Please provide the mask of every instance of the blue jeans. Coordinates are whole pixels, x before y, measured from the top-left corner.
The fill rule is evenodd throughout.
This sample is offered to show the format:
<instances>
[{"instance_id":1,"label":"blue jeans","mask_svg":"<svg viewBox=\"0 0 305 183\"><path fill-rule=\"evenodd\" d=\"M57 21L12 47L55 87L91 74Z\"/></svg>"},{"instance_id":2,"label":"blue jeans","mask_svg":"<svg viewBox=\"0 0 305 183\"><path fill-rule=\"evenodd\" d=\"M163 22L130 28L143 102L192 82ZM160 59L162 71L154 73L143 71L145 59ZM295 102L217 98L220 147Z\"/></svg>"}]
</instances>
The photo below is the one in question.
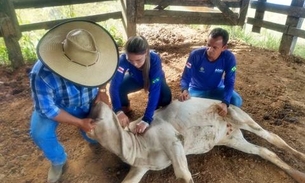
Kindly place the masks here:
<instances>
[{"instance_id":1,"label":"blue jeans","mask_svg":"<svg viewBox=\"0 0 305 183\"><path fill-rule=\"evenodd\" d=\"M120 86L120 95L121 105L124 106L130 106L130 103L128 98L128 94L134 92L138 91L144 88L143 84L140 84L128 74L124 76L124 79L121 85ZM172 98L171 90L167 84L165 79L162 79L161 84L160 96L159 99L157 107L162 107L167 105L171 102Z\"/></svg>"},{"instance_id":2,"label":"blue jeans","mask_svg":"<svg viewBox=\"0 0 305 183\"><path fill-rule=\"evenodd\" d=\"M30 133L30 135L34 142L43 152L45 156L52 164L53 165L64 165L67 160L67 155L63 146L58 140L56 133L56 130L59 123L55 121L42 116L36 111L34 111L31 118ZM88 137L87 137L85 132L81 130L81 133L84 138L90 143L98 143ZM83 118L87 116L85 115L80 115L75 117L77 117Z\"/></svg>"},{"instance_id":3,"label":"blue jeans","mask_svg":"<svg viewBox=\"0 0 305 183\"><path fill-rule=\"evenodd\" d=\"M189 88L189 93L191 97L209 98L210 99L222 100L223 99L224 91L224 87L218 87L217 89L211 90L207 90L203 91L201 90L197 90L193 88ZM242 99L240 95L237 92L233 91L232 97L230 103L230 104L234 105L238 107L241 107L242 103Z\"/></svg>"}]
</instances>

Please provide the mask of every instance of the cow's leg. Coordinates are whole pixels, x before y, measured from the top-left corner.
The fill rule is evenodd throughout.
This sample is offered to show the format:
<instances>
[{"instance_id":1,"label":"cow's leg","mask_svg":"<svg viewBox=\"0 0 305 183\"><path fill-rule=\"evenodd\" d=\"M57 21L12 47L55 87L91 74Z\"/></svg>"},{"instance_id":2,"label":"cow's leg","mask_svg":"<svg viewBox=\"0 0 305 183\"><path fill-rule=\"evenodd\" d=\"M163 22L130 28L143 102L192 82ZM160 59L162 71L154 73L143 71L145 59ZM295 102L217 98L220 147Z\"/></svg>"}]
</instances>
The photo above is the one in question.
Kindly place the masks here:
<instances>
[{"instance_id":1,"label":"cow's leg","mask_svg":"<svg viewBox=\"0 0 305 183\"><path fill-rule=\"evenodd\" d=\"M190 172L188 168L187 158L186 157L183 146L181 142L182 141L176 140L178 141L173 142L166 147L166 153L169 157L171 160L174 170L175 175L178 180L176 181L187 183L193 183L193 180Z\"/></svg>"},{"instance_id":2,"label":"cow's leg","mask_svg":"<svg viewBox=\"0 0 305 183\"><path fill-rule=\"evenodd\" d=\"M148 170L149 169L137 167L131 166L131 167L127 175L122 182L123 183L136 183L140 182L141 179Z\"/></svg>"},{"instance_id":3,"label":"cow's leg","mask_svg":"<svg viewBox=\"0 0 305 183\"><path fill-rule=\"evenodd\" d=\"M247 125L242 125L242 127L241 128L251 132L262 138L266 140L270 143L281 149L286 151L286 152L290 153L298 159L305 161L305 154L302 153L293 148L286 143L282 138L275 134L266 130L259 126L256 122L252 121L247 123L245 124Z\"/></svg>"},{"instance_id":4,"label":"cow's leg","mask_svg":"<svg viewBox=\"0 0 305 183\"><path fill-rule=\"evenodd\" d=\"M281 149L287 151L285 152L291 153L298 159L305 161L305 154L302 153L296 150L290 146L281 138L277 135L264 129L258 124L246 113L240 109L238 108L234 108L234 111L231 111L232 118L237 121L239 128L249 131L266 140L270 143Z\"/></svg>"},{"instance_id":5,"label":"cow's leg","mask_svg":"<svg viewBox=\"0 0 305 183\"><path fill-rule=\"evenodd\" d=\"M282 169L293 178L300 183L304 183L305 181L305 174L291 167L279 158L276 154L269 150L263 147L252 144L245 140L240 130L236 130L231 133L229 138L228 138L224 141L222 141L222 145L225 145L244 152L247 153L251 154L255 154L273 163Z\"/></svg>"}]
</instances>

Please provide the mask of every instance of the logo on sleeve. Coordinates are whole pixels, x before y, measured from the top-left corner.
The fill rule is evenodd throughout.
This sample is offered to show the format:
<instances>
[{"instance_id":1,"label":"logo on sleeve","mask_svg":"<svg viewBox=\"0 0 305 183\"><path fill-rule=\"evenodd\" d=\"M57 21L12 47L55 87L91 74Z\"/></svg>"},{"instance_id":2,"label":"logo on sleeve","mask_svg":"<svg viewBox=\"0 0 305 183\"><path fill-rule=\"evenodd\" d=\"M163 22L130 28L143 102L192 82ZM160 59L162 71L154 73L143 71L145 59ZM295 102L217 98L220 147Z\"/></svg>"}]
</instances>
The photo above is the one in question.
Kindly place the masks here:
<instances>
[{"instance_id":1,"label":"logo on sleeve","mask_svg":"<svg viewBox=\"0 0 305 183\"><path fill-rule=\"evenodd\" d=\"M153 85L154 84L160 81L160 78L159 77L154 79L152 81Z\"/></svg>"},{"instance_id":2,"label":"logo on sleeve","mask_svg":"<svg viewBox=\"0 0 305 183\"><path fill-rule=\"evenodd\" d=\"M118 67L117 71L123 74L125 69L124 68L120 66L121 67Z\"/></svg>"},{"instance_id":3,"label":"logo on sleeve","mask_svg":"<svg viewBox=\"0 0 305 183\"><path fill-rule=\"evenodd\" d=\"M186 67L190 69L191 68L191 64L192 63L188 62L186 63Z\"/></svg>"},{"instance_id":4,"label":"logo on sleeve","mask_svg":"<svg viewBox=\"0 0 305 183\"><path fill-rule=\"evenodd\" d=\"M236 70L236 66L235 66L231 68L231 72L235 72Z\"/></svg>"}]
</instances>

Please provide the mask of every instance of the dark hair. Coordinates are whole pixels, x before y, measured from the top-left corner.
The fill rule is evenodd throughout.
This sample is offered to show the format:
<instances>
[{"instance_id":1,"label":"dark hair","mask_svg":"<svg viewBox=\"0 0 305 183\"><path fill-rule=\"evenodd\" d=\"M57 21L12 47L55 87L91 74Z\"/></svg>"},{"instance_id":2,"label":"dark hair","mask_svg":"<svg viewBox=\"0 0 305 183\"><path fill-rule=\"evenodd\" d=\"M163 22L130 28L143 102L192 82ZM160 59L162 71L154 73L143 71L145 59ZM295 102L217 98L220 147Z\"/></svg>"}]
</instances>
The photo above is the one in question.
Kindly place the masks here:
<instances>
[{"instance_id":1,"label":"dark hair","mask_svg":"<svg viewBox=\"0 0 305 183\"><path fill-rule=\"evenodd\" d=\"M209 37L210 36L213 38L222 37L223 41L223 46L225 46L228 42L229 38L229 34L228 33L225 29L219 28L215 28L209 33Z\"/></svg>"},{"instance_id":2,"label":"dark hair","mask_svg":"<svg viewBox=\"0 0 305 183\"><path fill-rule=\"evenodd\" d=\"M145 54L146 52L146 57L145 62L142 69L142 73L144 82L144 88L145 92L147 92L149 87L150 80L149 76L150 66L150 60L149 45L146 39L142 36L134 36L129 38L124 47L127 54L129 53L136 54Z\"/></svg>"},{"instance_id":3,"label":"dark hair","mask_svg":"<svg viewBox=\"0 0 305 183\"><path fill-rule=\"evenodd\" d=\"M147 52L148 49L149 51L149 46L147 40L142 36L132 36L134 37L130 37L127 41L124 48L125 48L126 53L141 54L143 54Z\"/></svg>"}]
</instances>

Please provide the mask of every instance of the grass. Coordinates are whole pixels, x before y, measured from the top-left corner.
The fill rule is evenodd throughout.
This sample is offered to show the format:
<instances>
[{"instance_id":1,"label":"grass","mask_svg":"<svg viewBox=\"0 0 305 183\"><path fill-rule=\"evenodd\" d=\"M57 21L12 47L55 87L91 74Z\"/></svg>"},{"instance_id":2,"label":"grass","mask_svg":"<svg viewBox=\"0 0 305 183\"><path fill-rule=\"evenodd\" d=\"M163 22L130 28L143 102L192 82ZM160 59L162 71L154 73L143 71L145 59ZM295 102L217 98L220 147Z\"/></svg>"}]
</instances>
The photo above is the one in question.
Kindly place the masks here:
<instances>
[{"instance_id":1,"label":"grass","mask_svg":"<svg viewBox=\"0 0 305 183\"><path fill-rule=\"evenodd\" d=\"M116 2L107 2L91 3L79 5L74 5L55 7L37 9L15 10L18 18L19 24L26 24L44 21L85 16L98 14L105 13L120 9L120 3ZM221 26L229 31L230 39L240 40L244 42L253 46L266 48L273 50L278 50L280 43L280 38L266 30L267 29L262 29L262 32L260 34L247 31L238 26ZM27 63L32 63L37 60L36 51L36 46L39 40L43 35L47 31L44 30L23 32L23 36L19 41L22 51L23 56ZM103 22L98 23L105 28L112 35L118 46L122 46L124 43L123 35L124 29L121 20L115 20L111 19ZM0 64L10 65L10 64L4 42L2 38L0 38ZM305 50L304 52L305 43L298 43L295 48L293 55L305 58ZM90 11L86 10L90 9Z\"/></svg>"},{"instance_id":2,"label":"grass","mask_svg":"<svg viewBox=\"0 0 305 183\"><path fill-rule=\"evenodd\" d=\"M4 65L8 65L10 64L9 61L7 52L5 44L3 39L0 39L0 64Z\"/></svg>"},{"instance_id":3,"label":"grass","mask_svg":"<svg viewBox=\"0 0 305 183\"><path fill-rule=\"evenodd\" d=\"M257 33L249 32L242 28L238 26L221 26L229 32L230 38L230 39L243 41L244 42L252 46L264 48L272 50L278 51L280 45L280 41L281 41L278 35L279 34L274 34L266 29L262 29L261 33ZM297 42L297 43L294 50L293 55L305 58L305 53L304 51L305 43L301 42Z\"/></svg>"}]
</instances>

